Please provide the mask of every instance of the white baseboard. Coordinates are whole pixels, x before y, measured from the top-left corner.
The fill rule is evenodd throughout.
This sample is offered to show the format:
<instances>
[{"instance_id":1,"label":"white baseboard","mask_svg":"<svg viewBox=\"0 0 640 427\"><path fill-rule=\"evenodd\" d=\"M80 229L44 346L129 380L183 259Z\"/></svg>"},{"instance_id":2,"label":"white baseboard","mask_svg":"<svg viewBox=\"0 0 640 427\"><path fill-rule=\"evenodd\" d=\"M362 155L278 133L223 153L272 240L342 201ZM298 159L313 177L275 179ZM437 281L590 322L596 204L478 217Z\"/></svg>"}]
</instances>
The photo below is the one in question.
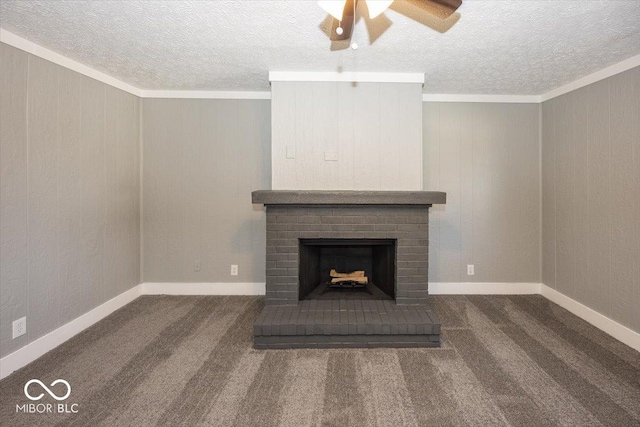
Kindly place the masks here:
<instances>
[{"instance_id":1,"label":"white baseboard","mask_svg":"<svg viewBox=\"0 0 640 427\"><path fill-rule=\"evenodd\" d=\"M141 295L141 286L137 285L77 318L32 342L10 354L0 359L0 379L4 378L13 372L30 363L61 344L115 311L133 301Z\"/></svg>"},{"instance_id":2,"label":"white baseboard","mask_svg":"<svg viewBox=\"0 0 640 427\"><path fill-rule=\"evenodd\" d=\"M172 295L265 295L266 289L264 282L235 283L158 283L146 282L141 285L143 295L157 295L161 294ZM501 283L479 282L457 283L436 283L430 282L429 287L429 294L540 294L540 283Z\"/></svg>"},{"instance_id":3,"label":"white baseboard","mask_svg":"<svg viewBox=\"0 0 640 427\"><path fill-rule=\"evenodd\" d=\"M430 282L428 286L429 294L434 295L471 295L476 294L480 295L533 294L540 294L540 283L520 283L498 282L463 282L459 283L453 282Z\"/></svg>"},{"instance_id":4,"label":"white baseboard","mask_svg":"<svg viewBox=\"0 0 640 427\"><path fill-rule=\"evenodd\" d=\"M266 295L266 290L265 283L171 283L156 283L146 282L142 284L142 294L147 295L157 295L161 294L172 295Z\"/></svg>"},{"instance_id":5,"label":"white baseboard","mask_svg":"<svg viewBox=\"0 0 640 427\"><path fill-rule=\"evenodd\" d=\"M543 284L541 286L541 295L598 328L620 341L640 352L640 334L613 320L580 303L569 297Z\"/></svg>"}]
</instances>

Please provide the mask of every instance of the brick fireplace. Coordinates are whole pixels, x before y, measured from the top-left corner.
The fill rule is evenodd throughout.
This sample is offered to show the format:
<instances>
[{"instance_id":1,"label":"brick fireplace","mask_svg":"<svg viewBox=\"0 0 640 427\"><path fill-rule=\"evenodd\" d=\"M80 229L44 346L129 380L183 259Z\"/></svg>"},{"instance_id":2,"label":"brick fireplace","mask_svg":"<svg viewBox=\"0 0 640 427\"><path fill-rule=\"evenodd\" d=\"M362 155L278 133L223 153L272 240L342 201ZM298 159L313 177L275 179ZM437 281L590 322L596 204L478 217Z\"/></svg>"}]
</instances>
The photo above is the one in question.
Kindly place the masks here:
<instances>
[{"instance_id":1,"label":"brick fireplace","mask_svg":"<svg viewBox=\"0 0 640 427\"><path fill-rule=\"evenodd\" d=\"M428 307L428 236L429 206L447 201L445 193L416 191L382 192L342 191L253 191L253 202L265 204L267 217L266 234L266 306L255 325L255 348L371 346L439 346L439 323ZM334 268L340 270L362 270L370 280L367 288L349 289L328 289L329 271ZM358 334L358 319L362 320L362 334Z\"/></svg>"}]
</instances>

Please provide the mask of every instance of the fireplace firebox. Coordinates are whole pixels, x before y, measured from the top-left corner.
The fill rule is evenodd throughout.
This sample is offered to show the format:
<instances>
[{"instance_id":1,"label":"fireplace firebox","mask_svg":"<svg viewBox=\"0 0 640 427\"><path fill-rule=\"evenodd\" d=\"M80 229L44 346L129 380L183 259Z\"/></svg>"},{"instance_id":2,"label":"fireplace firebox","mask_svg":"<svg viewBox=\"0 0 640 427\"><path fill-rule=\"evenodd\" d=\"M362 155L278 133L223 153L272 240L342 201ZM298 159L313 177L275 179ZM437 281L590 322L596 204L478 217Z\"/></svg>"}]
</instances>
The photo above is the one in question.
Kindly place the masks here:
<instances>
[{"instance_id":1,"label":"fireplace firebox","mask_svg":"<svg viewBox=\"0 0 640 427\"><path fill-rule=\"evenodd\" d=\"M395 295L396 255L396 239L323 239L299 239L299 300L312 299L365 299L393 300ZM352 281L346 276L341 281L336 277L332 277L332 272L341 275L358 271L364 280Z\"/></svg>"}]
</instances>

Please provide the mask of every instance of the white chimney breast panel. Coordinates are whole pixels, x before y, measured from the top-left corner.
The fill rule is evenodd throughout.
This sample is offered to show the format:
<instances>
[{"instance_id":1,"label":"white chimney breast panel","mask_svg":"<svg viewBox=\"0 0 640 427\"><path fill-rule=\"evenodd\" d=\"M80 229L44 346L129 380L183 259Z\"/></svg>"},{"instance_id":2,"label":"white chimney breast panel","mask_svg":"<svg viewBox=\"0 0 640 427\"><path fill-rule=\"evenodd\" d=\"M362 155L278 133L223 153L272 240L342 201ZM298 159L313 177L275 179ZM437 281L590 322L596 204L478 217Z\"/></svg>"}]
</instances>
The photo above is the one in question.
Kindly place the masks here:
<instances>
[{"instance_id":1,"label":"white chimney breast panel","mask_svg":"<svg viewBox=\"0 0 640 427\"><path fill-rule=\"evenodd\" d=\"M336 82L289 82L273 81L272 86L272 190L422 190L422 86L418 83L358 83ZM295 159L287 158L287 147L295 149ZM327 152L332 160L327 162Z\"/></svg>"}]
</instances>

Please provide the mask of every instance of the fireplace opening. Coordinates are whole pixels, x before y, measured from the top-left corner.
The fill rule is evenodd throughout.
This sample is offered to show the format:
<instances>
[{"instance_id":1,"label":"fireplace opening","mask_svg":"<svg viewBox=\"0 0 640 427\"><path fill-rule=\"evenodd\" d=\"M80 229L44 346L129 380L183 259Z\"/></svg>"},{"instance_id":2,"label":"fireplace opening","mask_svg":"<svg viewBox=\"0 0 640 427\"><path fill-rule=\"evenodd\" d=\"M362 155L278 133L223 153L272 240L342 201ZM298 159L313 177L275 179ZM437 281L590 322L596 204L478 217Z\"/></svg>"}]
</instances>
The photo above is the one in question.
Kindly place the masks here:
<instances>
[{"instance_id":1,"label":"fireplace opening","mask_svg":"<svg viewBox=\"0 0 640 427\"><path fill-rule=\"evenodd\" d=\"M300 257L299 274L299 299L375 299L382 300L395 298L396 261L396 239L300 239L299 252Z\"/></svg>"}]
</instances>

